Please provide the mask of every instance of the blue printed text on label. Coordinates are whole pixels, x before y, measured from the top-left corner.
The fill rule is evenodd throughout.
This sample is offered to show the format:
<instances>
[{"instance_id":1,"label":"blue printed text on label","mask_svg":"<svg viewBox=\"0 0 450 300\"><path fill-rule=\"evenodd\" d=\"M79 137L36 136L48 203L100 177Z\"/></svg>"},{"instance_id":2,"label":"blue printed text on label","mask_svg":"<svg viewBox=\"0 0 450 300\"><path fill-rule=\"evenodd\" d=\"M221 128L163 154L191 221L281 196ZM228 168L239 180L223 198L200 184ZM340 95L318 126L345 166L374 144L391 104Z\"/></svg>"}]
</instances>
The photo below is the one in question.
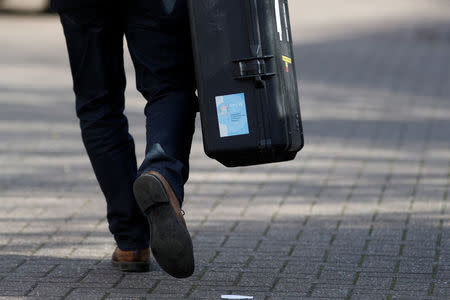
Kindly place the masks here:
<instances>
[{"instance_id":1,"label":"blue printed text on label","mask_svg":"<svg viewBox=\"0 0 450 300\"><path fill-rule=\"evenodd\" d=\"M245 97L244 92L239 94L235 94L220 96L216 96L216 101L218 120L219 125L220 137L226 137L249 134L248 120L246 108Z\"/></svg>"}]
</instances>

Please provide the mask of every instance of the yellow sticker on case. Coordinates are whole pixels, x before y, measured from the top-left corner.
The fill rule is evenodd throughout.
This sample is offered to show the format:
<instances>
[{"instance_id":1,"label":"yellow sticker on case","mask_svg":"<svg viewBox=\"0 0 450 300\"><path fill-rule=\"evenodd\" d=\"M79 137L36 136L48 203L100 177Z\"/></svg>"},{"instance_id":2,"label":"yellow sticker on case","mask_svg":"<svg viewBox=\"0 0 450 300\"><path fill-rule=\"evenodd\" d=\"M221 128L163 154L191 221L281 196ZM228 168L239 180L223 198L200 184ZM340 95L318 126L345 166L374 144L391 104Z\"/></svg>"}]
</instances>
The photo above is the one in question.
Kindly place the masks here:
<instances>
[{"instance_id":1,"label":"yellow sticker on case","mask_svg":"<svg viewBox=\"0 0 450 300\"><path fill-rule=\"evenodd\" d=\"M289 72L289 65L292 64L292 59L286 56L282 56L282 60L285 62L286 68L286 72Z\"/></svg>"}]
</instances>

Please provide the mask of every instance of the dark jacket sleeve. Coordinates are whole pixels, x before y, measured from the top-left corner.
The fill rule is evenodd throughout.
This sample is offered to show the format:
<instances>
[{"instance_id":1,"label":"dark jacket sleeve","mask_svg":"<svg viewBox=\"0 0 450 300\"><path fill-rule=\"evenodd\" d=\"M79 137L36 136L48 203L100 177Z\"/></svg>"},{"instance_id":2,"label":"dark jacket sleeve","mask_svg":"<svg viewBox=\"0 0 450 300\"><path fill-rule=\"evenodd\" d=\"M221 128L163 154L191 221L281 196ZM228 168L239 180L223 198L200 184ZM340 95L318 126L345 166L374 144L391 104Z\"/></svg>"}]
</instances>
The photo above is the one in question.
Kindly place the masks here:
<instances>
[{"instance_id":1,"label":"dark jacket sleeve","mask_svg":"<svg viewBox=\"0 0 450 300\"><path fill-rule=\"evenodd\" d=\"M92 8L99 7L106 4L108 0L51 0L51 9L55 11L56 12L61 12L79 9L84 8Z\"/></svg>"}]
</instances>

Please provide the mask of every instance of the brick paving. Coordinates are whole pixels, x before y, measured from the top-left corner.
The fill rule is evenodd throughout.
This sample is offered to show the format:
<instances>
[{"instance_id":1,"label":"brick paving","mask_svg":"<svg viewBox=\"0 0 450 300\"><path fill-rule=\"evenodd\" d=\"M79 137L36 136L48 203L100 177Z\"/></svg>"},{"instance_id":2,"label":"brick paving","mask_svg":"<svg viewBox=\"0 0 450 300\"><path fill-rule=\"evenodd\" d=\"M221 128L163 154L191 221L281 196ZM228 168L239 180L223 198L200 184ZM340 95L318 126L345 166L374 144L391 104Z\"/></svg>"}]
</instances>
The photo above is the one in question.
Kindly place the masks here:
<instances>
[{"instance_id":1,"label":"brick paving","mask_svg":"<svg viewBox=\"0 0 450 300\"><path fill-rule=\"evenodd\" d=\"M74 113L68 67L61 30L55 16L32 16L0 15L0 299L219 299L222 294L252 295L257 299L446 299L450 298L450 214L449 210L450 160L450 11L446 1L398 1L395 5L385 0L378 0L369 6L354 0L343 2L321 0L316 4L295 0L291 4L298 72L302 80L302 105L307 146L294 162L246 168L228 169L203 155L200 129L196 134L191 161L192 171L186 190L187 223L193 236L197 266L193 278L178 281L165 275L153 261L150 274L123 274L111 267L109 261L114 245L105 220L105 204L83 149ZM132 67L127 65L130 78L127 111L136 140L139 158L143 156L144 126L142 112L144 101L134 90Z\"/></svg>"}]
</instances>

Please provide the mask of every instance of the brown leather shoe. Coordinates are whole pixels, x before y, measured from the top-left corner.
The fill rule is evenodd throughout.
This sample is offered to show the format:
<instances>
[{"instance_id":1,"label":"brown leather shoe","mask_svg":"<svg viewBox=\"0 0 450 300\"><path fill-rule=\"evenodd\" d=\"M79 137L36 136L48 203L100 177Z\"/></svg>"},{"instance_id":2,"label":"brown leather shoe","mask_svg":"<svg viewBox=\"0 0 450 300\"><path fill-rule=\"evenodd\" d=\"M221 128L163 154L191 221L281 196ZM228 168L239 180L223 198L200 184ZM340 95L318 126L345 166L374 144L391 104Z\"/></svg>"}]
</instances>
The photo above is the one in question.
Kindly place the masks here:
<instances>
[{"instance_id":1,"label":"brown leather shoe","mask_svg":"<svg viewBox=\"0 0 450 300\"><path fill-rule=\"evenodd\" d=\"M152 171L142 174L135 182L133 188L135 197L138 204L147 217L150 225L150 244L153 255L160 266L165 271L170 275L179 278L185 278L191 276L195 270L192 241L186 225L180 205L178 200L170 185L162 175L156 172Z\"/></svg>"},{"instance_id":2,"label":"brown leather shoe","mask_svg":"<svg viewBox=\"0 0 450 300\"><path fill-rule=\"evenodd\" d=\"M118 267L121 271L130 272L148 272L150 265L150 253L149 249L145 249L130 251L122 251L117 247L113 253L112 258L112 265Z\"/></svg>"}]
</instances>

